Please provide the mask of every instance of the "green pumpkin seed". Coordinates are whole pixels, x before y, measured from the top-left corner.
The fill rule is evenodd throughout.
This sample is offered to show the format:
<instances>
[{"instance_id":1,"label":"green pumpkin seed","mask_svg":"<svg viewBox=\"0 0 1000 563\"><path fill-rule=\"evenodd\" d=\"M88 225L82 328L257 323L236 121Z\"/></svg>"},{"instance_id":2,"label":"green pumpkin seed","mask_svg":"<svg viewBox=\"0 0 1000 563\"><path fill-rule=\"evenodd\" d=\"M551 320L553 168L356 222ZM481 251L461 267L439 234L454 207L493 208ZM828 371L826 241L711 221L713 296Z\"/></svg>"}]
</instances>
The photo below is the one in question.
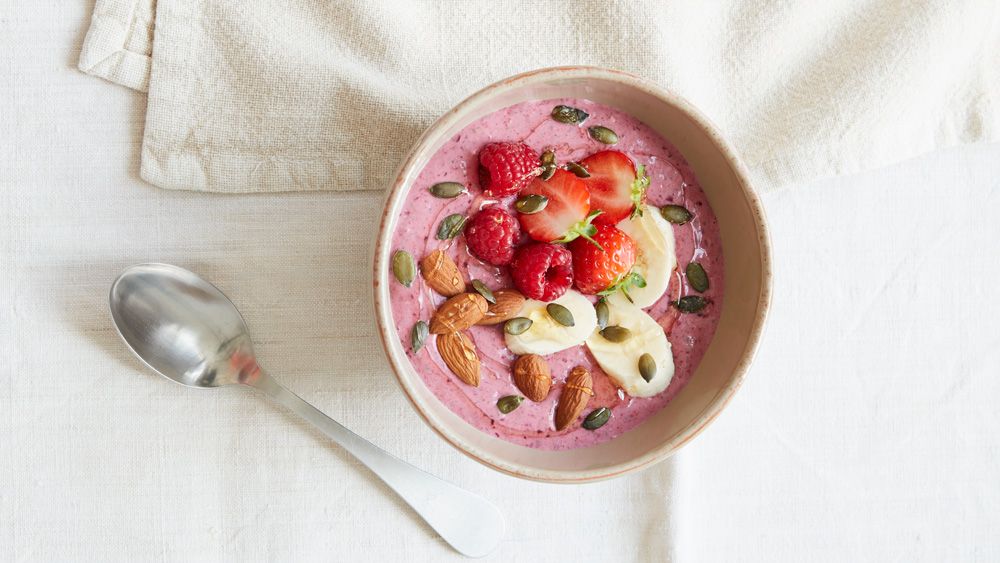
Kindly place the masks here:
<instances>
[{"instance_id":1,"label":"green pumpkin seed","mask_svg":"<svg viewBox=\"0 0 1000 563\"><path fill-rule=\"evenodd\" d=\"M532 326L533 322L530 318L522 317L516 317L507 321L504 326L504 330L507 334L514 335L519 335L527 331Z\"/></svg>"},{"instance_id":2,"label":"green pumpkin seed","mask_svg":"<svg viewBox=\"0 0 1000 563\"><path fill-rule=\"evenodd\" d=\"M588 128L589 135L595 140L601 143L609 145L615 145L618 141L618 135L612 130L603 126L593 126Z\"/></svg>"},{"instance_id":3,"label":"green pumpkin seed","mask_svg":"<svg viewBox=\"0 0 1000 563\"><path fill-rule=\"evenodd\" d=\"M535 194L531 194L520 198L516 201L515 206L518 212L524 214L533 214L544 210L548 203L548 198L544 196Z\"/></svg>"},{"instance_id":4,"label":"green pumpkin seed","mask_svg":"<svg viewBox=\"0 0 1000 563\"><path fill-rule=\"evenodd\" d=\"M549 303L546 308L547 313L558 323L567 327L571 327L575 325L575 322L572 313L565 306L555 303Z\"/></svg>"},{"instance_id":5,"label":"green pumpkin seed","mask_svg":"<svg viewBox=\"0 0 1000 563\"><path fill-rule=\"evenodd\" d=\"M546 150L541 154L540 158L540 162L542 166L548 165L555 164L555 153L551 150Z\"/></svg>"},{"instance_id":6,"label":"green pumpkin seed","mask_svg":"<svg viewBox=\"0 0 1000 563\"><path fill-rule=\"evenodd\" d=\"M491 290L481 281L477 279L473 279L471 283L474 289L491 304L495 304L496 300Z\"/></svg>"},{"instance_id":7,"label":"green pumpkin seed","mask_svg":"<svg viewBox=\"0 0 1000 563\"><path fill-rule=\"evenodd\" d=\"M580 109L564 105L557 105L552 109L551 116L553 119L562 123L573 124L579 124L584 122L590 115Z\"/></svg>"},{"instance_id":8,"label":"green pumpkin seed","mask_svg":"<svg viewBox=\"0 0 1000 563\"><path fill-rule=\"evenodd\" d=\"M429 189L430 193L436 197L444 199L448 199L456 197L465 192L465 187L463 184L456 182L441 182L431 186Z\"/></svg>"},{"instance_id":9,"label":"green pumpkin seed","mask_svg":"<svg viewBox=\"0 0 1000 563\"><path fill-rule=\"evenodd\" d=\"M631 331L627 328L615 325L608 326L600 331L601 335L607 340L612 342L619 343L626 341L631 337Z\"/></svg>"},{"instance_id":10,"label":"green pumpkin seed","mask_svg":"<svg viewBox=\"0 0 1000 563\"><path fill-rule=\"evenodd\" d=\"M595 308L598 326L602 330L607 327L610 313L609 308L604 298L602 298L596 303Z\"/></svg>"},{"instance_id":11,"label":"green pumpkin seed","mask_svg":"<svg viewBox=\"0 0 1000 563\"><path fill-rule=\"evenodd\" d=\"M696 313L708 305L709 301L703 297L694 295L690 295L681 298L673 304L683 313Z\"/></svg>"},{"instance_id":12,"label":"green pumpkin seed","mask_svg":"<svg viewBox=\"0 0 1000 563\"><path fill-rule=\"evenodd\" d=\"M525 398L521 396L512 395L501 397L496 403L499 411L504 414L508 414L518 408Z\"/></svg>"},{"instance_id":13,"label":"green pumpkin seed","mask_svg":"<svg viewBox=\"0 0 1000 563\"><path fill-rule=\"evenodd\" d=\"M398 282L408 288L410 287L415 277L415 273L416 269L414 261L411 255L406 250L397 250L393 255L391 263L392 271Z\"/></svg>"},{"instance_id":14,"label":"green pumpkin seed","mask_svg":"<svg viewBox=\"0 0 1000 563\"><path fill-rule=\"evenodd\" d=\"M657 368L654 358L649 353L645 353L638 359L638 369L642 377L646 382L650 382L656 374Z\"/></svg>"},{"instance_id":15,"label":"green pumpkin seed","mask_svg":"<svg viewBox=\"0 0 1000 563\"><path fill-rule=\"evenodd\" d=\"M574 162L570 162L566 164L566 169L573 173L580 178L588 178L592 175L581 164Z\"/></svg>"},{"instance_id":16,"label":"green pumpkin seed","mask_svg":"<svg viewBox=\"0 0 1000 563\"><path fill-rule=\"evenodd\" d=\"M660 210L661 214L668 222L679 225L687 223L693 216L691 212L682 206L670 204L663 206Z\"/></svg>"},{"instance_id":17,"label":"green pumpkin seed","mask_svg":"<svg viewBox=\"0 0 1000 563\"><path fill-rule=\"evenodd\" d=\"M686 268L686 275L689 285L698 292L705 292L709 287L709 279L704 269L700 263L696 262L690 262Z\"/></svg>"},{"instance_id":18,"label":"green pumpkin seed","mask_svg":"<svg viewBox=\"0 0 1000 563\"><path fill-rule=\"evenodd\" d=\"M461 214L453 214L444 218L441 222L437 230L436 238L439 240L447 240L453 238L459 234L462 230L466 221L466 217Z\"/></svg>"},{"instance_id":19,"label":"green pumpkin seed","mask_svg":"<svg viewBox=\"0 0 1000 563\"><path fill-rule=\"evenodd\" d=\"M589 430L595 430L603 426L609 421L611 414L611 410L606 407L599 407L586 416L582 424L582 428Z\"/></svg>"},{"instance_id":20,"label":"green pumpkin seed","mask_svg":"<svg viewBox=\"0 0 1000 563\"><path fill-rule=\"evenodd\" d=\"M414 353L418 353L423 346L429 334L429 328L426 322L419 320L413 327L411 333L411 348Z\"/></svg>"},{"instance_id":21,"label":"green pumpkin seed","mask_svg":"<svg viewBox=\"0 0 1000 563\"><path fill-rule=\"evenodd\" d=\"M540 177L543 180L547 180L551 178L554 174L556 170L557 166L553 163L544 166Z\"/></svg>"}]
</instances>

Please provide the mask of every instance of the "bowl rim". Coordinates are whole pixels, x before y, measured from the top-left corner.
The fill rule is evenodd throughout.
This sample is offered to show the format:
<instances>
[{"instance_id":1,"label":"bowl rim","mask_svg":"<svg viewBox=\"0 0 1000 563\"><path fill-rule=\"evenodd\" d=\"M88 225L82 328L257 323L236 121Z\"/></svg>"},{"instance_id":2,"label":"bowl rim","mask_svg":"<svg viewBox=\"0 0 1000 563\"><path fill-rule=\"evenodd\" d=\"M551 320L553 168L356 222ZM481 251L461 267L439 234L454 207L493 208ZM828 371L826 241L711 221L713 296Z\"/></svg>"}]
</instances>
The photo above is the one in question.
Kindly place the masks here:
<instances>
[{"instance_id":1,"label":"bowl rim","mask_svg":"<svg viewBox=\"0 0 1000 563\"><path fill-rule=\"evenodd\" d=\"M483 88L467 97L432 123L413 144L397 169L392 184L385 197L373 255L373 279L374 315L382 347L397 382L412 406L428 426L449 444L463 454L484 465L505 474L533 481L553 483L578 483L600 481L639 471L666 459L702 432L728 405L740 387L754 359L762 337L772 292L771 245L765 214L758 196L750 184L748 171L734 150L711 121L687 100L631 73L603 67L574 65L542 68L510 76ZM413 383L404 374L391 349L390 338L396 339L395 327L382 317L388 318L388 291L380 281L388 266L388 255L383 259L385 246L391 244L390 219L389 210L400 196L415 159L430 139L453 124L466 109L486 100L500 90L565 78L594 78L615 82L642 91L678 108L704 132L719 149L737 180L748 207L753 215L761 258L761 288L752 327L739 361L727 383L701 413L671 439L650 450L621 463L596 469L570 471L532 468L513 462L501 464L473 452L436 423L414 396ZM382 299L382 291L386 292L386 301Z\"/></svg>"}]
</instances>

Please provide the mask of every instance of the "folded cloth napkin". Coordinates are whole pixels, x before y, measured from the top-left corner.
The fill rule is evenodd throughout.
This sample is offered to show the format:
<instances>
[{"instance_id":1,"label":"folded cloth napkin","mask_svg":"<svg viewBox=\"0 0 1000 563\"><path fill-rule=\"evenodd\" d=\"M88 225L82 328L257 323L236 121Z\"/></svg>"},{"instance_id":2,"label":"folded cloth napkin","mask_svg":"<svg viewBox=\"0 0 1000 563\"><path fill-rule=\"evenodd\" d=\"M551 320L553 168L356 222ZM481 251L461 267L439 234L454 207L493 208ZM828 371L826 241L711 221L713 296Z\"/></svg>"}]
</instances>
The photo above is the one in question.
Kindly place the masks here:
<instances>
[{"instance_id":1,"label":"folded cloth napkin","mask_svg":"<svg viewBox=\"0 0 1000 563\"><path fill-rule=\"evenodd\" d=\"M142 178L164 188L227 192L382 189L405 150L432 120L472 92L505 76L540 67L573 64L605 65L638 74L689 99L717 123L737 148L760 189L766 191L791 183L875 167L958 143L1000 141L1000 4L992 0L931 0L900 2L844 1L612 2L607 0L378 2L356 0L98 0L79 63L81 70L149 93L141 162Z\"/></svg>"}]
</instances>

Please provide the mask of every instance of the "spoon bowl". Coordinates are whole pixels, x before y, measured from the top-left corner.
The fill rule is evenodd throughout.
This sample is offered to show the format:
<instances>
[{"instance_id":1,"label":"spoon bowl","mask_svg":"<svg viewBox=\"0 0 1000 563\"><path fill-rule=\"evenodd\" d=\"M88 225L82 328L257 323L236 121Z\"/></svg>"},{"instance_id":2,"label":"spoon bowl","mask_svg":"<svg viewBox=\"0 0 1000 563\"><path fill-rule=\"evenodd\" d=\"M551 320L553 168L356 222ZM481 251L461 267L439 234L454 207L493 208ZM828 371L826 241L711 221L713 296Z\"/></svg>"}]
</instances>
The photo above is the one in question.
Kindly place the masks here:
<instances>
[{"instance_id":1,"label":"spoon bowl","mask_svg":"<svg viewBox=\"0 0 1000 563\"><path fill-rule=\"evenodd\" d=\"M247 365L246 358L253 357L252 346L245 321L230 300L216 287L187 270L167 264L141 264L127 269L112 285L109 298L112 317L120 335L136 356L159 374L182 385L203 388L234 384L247 380L259 367Z\"/></svg>"}]
</instances>

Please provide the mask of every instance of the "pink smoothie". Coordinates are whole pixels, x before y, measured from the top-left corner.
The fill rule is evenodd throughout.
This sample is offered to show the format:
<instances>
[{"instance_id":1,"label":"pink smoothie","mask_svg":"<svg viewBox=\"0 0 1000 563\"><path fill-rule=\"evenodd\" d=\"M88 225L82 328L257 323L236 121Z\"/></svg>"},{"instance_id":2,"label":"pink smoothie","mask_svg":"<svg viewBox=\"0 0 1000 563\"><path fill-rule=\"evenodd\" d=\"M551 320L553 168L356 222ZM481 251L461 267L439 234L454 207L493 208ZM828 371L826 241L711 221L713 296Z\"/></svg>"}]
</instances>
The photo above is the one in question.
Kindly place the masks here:
<instances>
[{"instance_id":1,"label":"pink smoothie","mask_svg":"<svg viewBox=\"0 0 1000 563\"><path fill-rule=\"evenodd\" d=\"M461 235L449 241L436 241L435 234L441 219L454 212L471 216L491 200L484 199L478 184L478 151L485 143L500 141L522 141L538 151L553 149L560 164L578 160L608 147L589 138L586 127L600 124L615 130L620 140L613 148L629 155L638 164L644 164L651 180L647 202L652 205L679 204L691 211L695 218L684 225L673 225L679 268L667 293L646 311L667 329L675 363L675 375L666 390L651 398L633 398L618 389L583 345L546 356L555 382L547 398L539 404L526 400L516 410L504 416L495 405L501 396L522 394L511 381L511 365L516 356L505 347L502 326L473 326L468 332L483 363L479 387L468 386L452 375L438 354L432 336L416 355L410 348L410 330L418 320L428 321L443 298L428 288L419 277L409 289L392 280L390 291L393 315L398 334L412 364L435 395L454 412L476 428L507 441L539 449L556 450L583 447L605 442L631 429L662 408L689 382L715 331L721 309L723 290L723 257L717 221L689 165L671 143L632 116L606 106L582 99L558 99L521 103L495 112L469 125L447 142L429 161L408 194L391 246L408 251L417 260L438 248L446 249L468 280L480 279L494 290L513 287L506 270L483 263L469 253ZM612 409L611 421L595 431L583 429L578 422L558 433L554 427L554 412L568 372L578 364L591 370L595 392L581 417L601 406ZM695 259L706 269L711 286L704 294L712 303L698 314L680 314L669 303L680 295L695 294L680 272ZM550 118L551 109L558 103L577 107L591 114L582 127L560 123ZM437 199L427 191L432 184L446 181L460 182L468 187L468 193L453 199Z\"/></svg>"}]
</instances>

